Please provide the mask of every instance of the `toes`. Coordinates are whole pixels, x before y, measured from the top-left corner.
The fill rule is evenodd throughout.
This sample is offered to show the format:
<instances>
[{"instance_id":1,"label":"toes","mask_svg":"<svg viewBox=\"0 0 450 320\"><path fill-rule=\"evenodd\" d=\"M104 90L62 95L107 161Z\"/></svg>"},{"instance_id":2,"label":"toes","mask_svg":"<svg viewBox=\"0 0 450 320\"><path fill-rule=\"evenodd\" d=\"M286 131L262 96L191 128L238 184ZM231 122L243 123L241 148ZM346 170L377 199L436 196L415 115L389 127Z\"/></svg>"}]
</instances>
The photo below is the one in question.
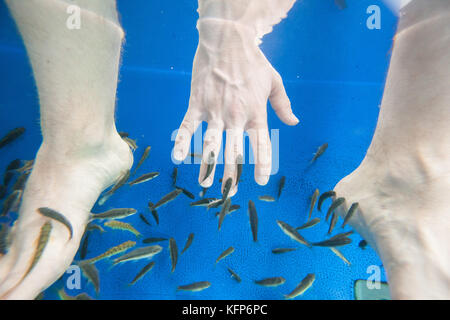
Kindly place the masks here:
<instances>
[{"instance_id":1,"label":"toes","mask_svg":"<svg viewBox=\"0 0 450 320\"><path fill-rule=\"evenodd\" d=\"M219 124L209 123L208 128L204 135L203 156L198 179L199 183L202 187L209 188L213 184L217 160L220 150L222 138L223 130L223 125Z\"/></svg>"}]
</instances>

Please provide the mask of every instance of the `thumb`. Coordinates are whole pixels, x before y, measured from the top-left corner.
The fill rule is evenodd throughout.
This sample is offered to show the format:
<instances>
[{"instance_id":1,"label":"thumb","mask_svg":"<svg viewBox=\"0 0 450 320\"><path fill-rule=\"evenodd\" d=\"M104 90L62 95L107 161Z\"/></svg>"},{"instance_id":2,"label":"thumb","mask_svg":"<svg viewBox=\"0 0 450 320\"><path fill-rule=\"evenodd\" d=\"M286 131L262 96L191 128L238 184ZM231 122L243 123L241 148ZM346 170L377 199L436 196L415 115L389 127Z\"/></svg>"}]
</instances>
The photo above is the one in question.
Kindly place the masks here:
<instances>
[{"instance_id":1,"label":"thumb","mask_svg":"<svg viewBox=\"0 0 450 320\"><path fill-rule=\"evenodd\" d=\"M272 82L272 89L269 98L272 107L281 121L288 125L293 126L299 123L299 119L293 114L290 101L286 93L283 83L282 79L278 72L274 70Z\"/></svg>"}]
</instances>

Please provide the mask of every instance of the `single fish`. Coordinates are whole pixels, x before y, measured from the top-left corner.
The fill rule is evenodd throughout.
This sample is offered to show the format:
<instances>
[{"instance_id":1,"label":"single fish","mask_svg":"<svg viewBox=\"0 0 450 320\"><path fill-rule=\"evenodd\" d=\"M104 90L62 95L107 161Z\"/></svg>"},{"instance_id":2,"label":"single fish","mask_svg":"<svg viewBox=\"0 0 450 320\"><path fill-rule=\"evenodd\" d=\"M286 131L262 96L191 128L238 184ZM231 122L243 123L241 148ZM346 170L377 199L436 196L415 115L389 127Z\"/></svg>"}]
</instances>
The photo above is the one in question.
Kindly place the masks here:
<instances>
[{"instance_id":1,"label":"single fish","mask_svg":"<svg viewBox=\"0 0 450 320\"><path fill-rule=\"evenodd\" d=\"M312 161L311 159L311 163L315 162L326 150L328 147L328 143L324 143L324 144L320 146L317 150L317 151L314 155Z\"/></svg>"},{"instance_id":2,"label":"single fish","mask_svg":"<svg viewBox=\"0 0 450 320\"><path fill-rule=\"evenodd\" d=\"M198 282L187 285L178 286L177 290L185 291L189 291L196 292L201 291L210 287L211 285L211 283L207 281L200 281L202 282Z\"/></svg>"},{"instance_id":3,"label":"single fish","mask_svg":"<svg viewBox=\"0 0 450 320\"><path fill-rule=\"evenodd\" d=\"M171 260L172 267L171 270L172 274L175 270L178 258L178 250L176 242L174 238L170 238L169 241L169 248Z\"/></svg>"},{"instance_id":4,"label":"single fish","mask_svg":"<svg viewBox=\"0 0 450 320\"><path fill-rule=\"evenodd\" d=\"M298 249L296 248L275 248L277 249L273 249L272 252L274 254L281 254L290 252L295 251Z\"/></svg>"},{"instance_id":5,"label":"single fish","mask_svg":"<svg viewBox=\"0 0 450 320\"><path fill-rule=\"evenodd\" d=\"M329 239L319 242L312 243L313 246L330 247L337 247L346 245L352 242L353 241L349 238L343 237L341 238Z\"/></svg>"},{"instance_id":6,"label":"single fish","mask_svg":"<svg viewBox=\"0 0 450 320\"><path fill-rule=\"evenodd\" d=\"M11 143L18 138L25 132L25 128L23 127L18 127L8 132L4 137L0 139L0 148L2 148L7 145Z\"/></svg>"},{"instance_id":7,"label":"single fish","mask_svg":"<svg viewBox=\"0 0 450 320\"><path fill-rule=\"evenodd\" d=\"M342 228L345 227L345 226L353 216L359 206L359 203L353 203L347 213L344 219L344 221L342 225Z\"/></svg>"},{"instance_id":8,"label":"single fish","mask_svg":"<svg viewBox=\"0 0 450 320\"><path fill-rule=\"evenodd\" d=\"M230 255L235 251L234 247L230 246L232 247L230 247L221 253L218 258L217 258L215 263L217 264L219 261L225 258Z\"/></svg>"},{"instance_id":9,"label":"single fish","mask_svg":"<svg viewBox=\"0 0 450 320\"><path fill-rule=\"evenodd\" d=\"M131 186L142 183L152 180L157 177L158 177L160 173L158 172L152 172L150 173L144 174L136 179L128 183Z\"/></svg>"},{"instance_id":10,"label":"single fish","mask_svg":"<svg viewBox=\"0 0 450 320\"><path fill-rule=\"evenodd\" d=\"M180 254L183 254L191 245L194 239L194 233L190 233L188 237L185 245L183 249Z\"/></svg>"},{"instance_id":11,"label":"single fish","mask_svg":"<svg viewBox=\"0 0 450 320\"><path fill-rule=\"evenodd\" d=\"M89 238L90 233L88 232L86 232L83 239L82 243L80 247L80 259L84 260L88 252L88 248Z\"/></svg>"},{"instance_id":12,"label":"single fish","mask_svg":"<svg viewBox=\"0 0 450 320\"><path fill-rule=\"evenodd\" d=\"M344 238L346 238L355 232L352 230L349 231L341 233L338 234L328 239L332 240Z\"/></svg>"},{"instance_id":13,"label":"single fish","mask_svg":"<svg viewBox=\"0 0 450 320\"><path fill-rule=\"evenodd\" d=\"M190 157L197 158L198 159L202 159L202 155L198 153L190 153Z\"/></svg>"},{"instance_id":14,"label":"single fish","mask_svg":"<svg viewBox=\"0 0 450 320\"><path fill-rule=\"evenodd\" d=\"M8 213L15 207L17 206L18 202L20 202L20 199L22 195L22 190L16 190L13 192L4 200L2 210L1 216L5 216Z\"/></svg>"},{"instance_id":15,"label":"single fish","mask_svg":"<svg viewBox=\"0 0 450 320\"><path fill-rule=\"evenodd\" d=\"M30 174L30 172L24 172L18 177L12 188L13 191L18 190L23 190L25 187L25 185Z\"/></svg>"},{"instance_id":16,"label":"single fish","mask_svg":"<svg viewBox=\"0 0 450 320\"><path fill-rule=\"evenodd\" d=\"M190 206L202 206L206 207L212 202L217 200L221 200L222 199L212 198L204 198L197 201L193 202L190 203Z\"/></svg>"},{"instance_id":17,"label":"single fish","mask_svg":"<svg viewBox=\"0 0 450 320\"><path fill-rule=\"evenodd\" d=\"M13 171L6 171L4 174L3 180L3 184L4 186L8 186L10 182L13 178L15 174L15 172Z\"/></svg>"},{"instance_id":18,"label":"single fish","mask_svg":"<svg viewBox=\"0 0 450 320\"><path fill-rule=\"evenodd\" d=\"M91 231L96 230L101 232L102 233L106 231L99 225L95 224L91 222L91 223L88 224L86 228L87 231Z\"/></svg>"},{"instance_id":19,"label":"single fish","mask_svg":"<svg viewBox=\"0 0 450 320\"><path fill-rule=\"evenodd\" d=\"M33 168L35 160L29 160L28 161L24 161L24 165L20 168L16 169L17 172L21 173L29 171Z\"/></svg>"},{"instance_id":20,"label":"single fish","mask_svg":"<svg viewBox=\"0 0 450 320\"><path fill-rule=\"evenodd\" d=\"M223 191L222 201L225 201L228 197L232 184L233 181L231 177L226 180L225 185Z\"/></svg>"},{"instance_id":21,"label":"single fish","mask_svg":"<svg viewBox=\"0 0 450 320\"><path fill-rule=\"evenodd\" d=\"M140 212L139 216L142 221L146 224L150 226L151 226L151 225L144 215L141 213Z\"/></svg>"},{"instance_id":22,"label":"single fish","mask_svg":"<svg viewBox=\"0 0 450 320\"><path fill-rule=\"evenodd\" d=\"M129 146L132 150L133 151L135 151L138 147L136 140L132 139L128 137L123 137L125 138L122 138Z\"/></svg>"},{"instance_id":23,"label":"single fish","mask_svg":"<svg viewBox=\"0 0 450 320\"><path fill-rule=\"evenodd\" d=\"M57 221L61 223L68 229L69 233L69 240L72 239L73 233L73 229L71 224L69 220L64 216L60 213L50 208L46 207L43 207L36 210L42 215L46 217L48 217Z\"/></svg>"},{"instance_id":24,"label":"single fish","mask_svg":"<svg viewBox=\"0 0 450 320\"><path fill-rule=\"evenodd\" d=\"M310 228L316 225L321 221L320 218L315 218L313 219L308 221L304 224L299 227L296 228L296 230L300 230Z\"/></svg>"},{"instance_id":25,"label":"single fish","mask_svg":"<svg viewBox=\"0 0 450 320\"><path fill-rule=\"evenodd\" d=\"M231 204L231 199L227 197L223 205L219 214L218 230L220 230L225 217L229 209Z\"/></svg>"},{"instance_id":26,"label":"single fish","mask_svg":"<svg viewBox=\"0 0 450 320\"><path fill-rule=\"evenodd\" d=\"M37 245L31 264L28 269L24 276L21 278L23 279L29 274L40 259L44 250L48 243L50 238L50 234L52 229L52 225L50 221L47 221L41 228L39 237L37 241Z\"/></svg>"},{"instance_id":27,"label":"single fish","mask_svg":"<svg viewBox=\"0 0 450 320\"><path fill-rule=\"evenodd\" d=\"M326 191L328 192L324 192L319 198L318 203L318 209L321 213L321 208L322 204L327 198L334 197L336 195L335 191Z\"/></svg>"},{"instance_id":28,"label":"single fish","mask_svg":"<svg viewBox=\"0 0 450 320\"><path fill-rule=\"evenodd\" d=\"M255 285L256 284L267 287L274 287L279 286L285 283L285 278L281 277L271 277L273 278L269 278L255 281Z\"/></svg>"},{"instance_id":29,"label":"single fish","mask_svg":"<svg viewBox=\"0 0 450 320\"><path fill-rule=\"evenodd\" d=\"M203 182L209 177L213 170L215 163L215 155L213 151L211 151L209 155L206 164L207 162L207 166L205 175L202 181Z\"/></svg>"},{"instance_id":30,"label":"single fish","mask_svg":"<svg viewBox=\"0 0 450 320\"><path fill-rule=\"evenodd\" d=\"M155 263L156 262L152 261L149 263L141 269L141 270L135 277L131 282L129 285L129 286L133 285L146 274L154 268Z\"/></svg>"},{"instance_id":31,"label":"single fish","mask_svg":"<svg viewBox=\"0 0 450 320\"><path fill-rule=\"evenodd\" d=\"M89 282L93 284L94 287L97 294L99 293L100 288L100 284L99 273L97 269L94 264L86 263L80 263L79 265L83 273Z\"/></svg>"},{"instance_id":32,"label":"single fish","mask_svg":"<svg viewBox=\"0 0 450 320\"><path fill-rule=\"evenodd\" d=\"M128 132L124 132L122 131L117 133L119 134L121 138L124 138L129 137L129 133Z\"/></svg>"},{"instance_id":33,"label":"single fish","mask_svg":"<svg viewBox=\"0 0 450 320\"><path fill-rule=\"evenodd\" d=\"M160 200L150 209L155 210L164 205L172 201L182 193L182 190L178 189L175 189L160 199Z\"/></svg>"},{"instance_id":34,"label":"single fish","mask_svg":"<svg viewBox=\"0 0 450 320\"><path fill-rule=\"evenodd\" d=\"M310 208L308 218L309 221L311 219L312 213L316 203L317 199L318 198L320 193L319 190L320 189L316 189L313 194L311 198Z\"/></svg>"},{"instance_id":35,"label":"single fish","mask_svg":"<svg viewBox=\"0 0 450 320\"><path fill-rule=\"evenodd\" d=\"M309 247L311 247L311 244L305 239L291 226L283 221L277 220L277 223L283 232L287 235L292 239L300 243Z\"/></svg>"},{"instance_id":36,"label":"single fish","mask_svg":"<svg viewBox=\"0 0 450 320\"><path fill-rule=\"evenodd\" d=\"M348 265L350 266L351 264L339 250L333 247L330 247L330 249L331 251Z\"/></svg>"},{"instance_id":37,"label":"single fish","mask_svg":"<svg viewBox=\"0 0 450 320\"><path fill-rule=\"evenodd\" d=\"M175 187L177 183L178 168L176 167L174 167L172 174L172 185Z\"/></svg>"},{"instance_id":38,"label":"single fish","mask_svg":"<svg viewBox=\"0 0 450 320\"><path fill-rule=\"evenodd\" d=\"M175 186L176 189L180 189L184 195L185 195L191 199L195 199L195 195L190 192L186 189L181 187Z\"/></svg>"},{"instance_id":39,"label":"single fish","mask_svg":"<svg viewBox=\"0 0 450 320\"><path fill-rule=\"evenodd\" d=\"M151 246L143 247L135 249L129 252L124 254L117 258L113 260L113 265L117 265L117 264L125 262L151 258L155 255L160 253L162 251L162 247L158 245L153 245Z\"/></svg>"},{"instance_id":40,"label":"single fish","mask_svg":"<svg viewBox=\"0 0 450 320\"><path fill-rule=\"evenodd\" d=\"M334 212L333 212L329 228L327 235L328 234L329 236L332 232L336 224L338 219L338 215Z\"/></svg>"},{"instance_id":41,"label":"single fish","mask_svg":"<svg viewBox=\"0 0 450 320\"><path fill-rule=\"evenodd\" d=\"M335 4L337 5L340 10L346 9L347 7L346 0L335 0Z\"/></svg>"},{"instance_id":42,"label":"single fish","mask_svg":"<svg viewBox=\"0 0 450 320\"><path fill-rule=\"evenodd\" d=\"M154 209L152 209L154 205L152 202L149 202L148 205L150 211L154 219L157 224L158 226L159 224L159 216L156 210Z\"/></svg>"},{"instance_id":43,"label":"single fish","mask_svg":"<svg viewBox=\"0 0 450 320\"><path fill-rule=\"evenodd\" d=\"M6 171L11 171L16 170L21 167L22 161L20 159L16 159L12 161L8 164L8 165L6 169Z\"/></svg>"},{"instance_id":44,"label":"single fish","mask_svg":"<svg viewBox=\"0 0 450 320\"><path fill-rule=\"evenodd\" d=\"M148 157L151 149L151 146L147 146L144 151L144 152L135 168L133 172L133 176L134 175L144 162ZM135 149L137 148L136 143L133 144L135 145L131 148Z\"/></svg>"},{"instance_id":45,"label":"single fish","mask_svg":"<svg viewBox=\"0 0 450 320\"><path fill-rule=\"evenodd\" d=\"M70 296L66 293L64 288L63 288L59 290L58 291L58 296L60 299L61 300L93 300L90 296L85 293L81 293L76 296Z\"/></svg>"},{"instance_id":46,"label":"single fish","mask_svg":"<svg viewBox=\"0 0 450 320\"><path fill-rule=\"evenodd\" d=\"M243 170L243 164L244 162L243 157L242 155L238 155L236 159L237 173L236 182L236 186L240 181L240 180Z\"/></svg>"},{"instance_id":47,"label":"single fish","mask_svg":"<svg viewBox=\"0 0 450 320\"><path fill-rule=\"evenodd\" d=\"M112 229L119 230L127 231L133 233L136 237L140 237L142 236L140 232L134 228L131 224L119 221L113 220L109 221L107 221L104 225Z\"/></svg>"},{"instance_id":48,"label":"single fish","mask_svg":"<svg viewBox=\"0 0 450 320\"><path fill-rule=\"evenodd\" d=\"M123 243L113 247L108 250L102 254L93 258L87 259L88 260L84 260L80 263L94 263L106 258L119 254L135 246L137 242L131 241L127 241Z\"/></svg>"},{"instance_id":49,"label":"single fish","mask_svg":"<svg viewBox=\"0 0 450 320\"><path fill-rule=\"evenodd\" d=\"M7 187L3 185L0 185L0 200L4 198L6 195L7 191Z\"/></svg>"},{"instance_id":50,"label":"single fish","mask_svg":"<svg viewBox=\"0 0 450 320\"><path fill-rule=\"evenodd\" d=\"M0 256L6 254L7 250L9 246L8 240L9 232L9 228L7 224L1 224L0 235Z\"/></svg>"},{"instance_id":51,"label":"single fish","mask_svg":"<svg viewBox=\"0 0 450 320\"><path fill-rule=\"evenodd\" d=\"M327 212L326 217L327 222L330 216L332 212L333 213L335 209L336 209L345 202L345 199L341 197L333 201Z\"/></svg>"},{"instance_id":52,"label":"single fish","mask_svg":"<svg viewBox=\"0 0 450 320\"><path fill-rule=\"evenodd\" d=\"M132 208L117 208L119 209L114 209L106 211L106 212L94 214L91 215L91 220L100 219L121 219L133 215L138 211Z\"/></svg>"},{"instance_id":53,"label":"single fish","mask_svg":"<svg viewBox=\"0 0 450 320\"><path fill-rule=\"evenodd\" d=\"M278 192L278 199L280 198L282 191L285 185L286 177L284 176L283 175L280 179L279 183Z\"/></svg>"},{"instance_id":54,"label":"single fish","mask_svg":"<svg viewBox=\"0 0 450 320\"><path fill-rule=\"evenodd\" d=\"M315 274L308 274L300 283L290 294L286 295L285 296L286 299L292 299L302 294L311 287L315 280Z\"/></svg>"},{"instance_id":55,"label":"single fish","mask_svg":"<svg viewBox=\"0 0 450 320\"><path fill-rule=\"evenodd\" d=\"M232 268L227 267L228 272L230 273L232 278L233 278L238 282L240 283L241 281L241 279L239 275L231 269Z\"/></svg>"},{"instance_id":56,"label":"single fish","mask_svg":"<svg viewBox=\"0 0 450 320\"><path fill-rule=\"evenodd\" d=\"M258 218L256 209L254 204L252 200L249 200L248 207L250 223L252 233L254 242L257 242L258 224Z\"/></svg>"},{"instance_id":57,"label":"single fish","mask_svg":"<svg viewBox=\"0 0 450 320\"><path fill-rule=\"evenodd\" d=\"M361 240L358 245L360 249L361 248L363 251L367 246L368 244L366 240Z\"/></svg>"},{"instance_id":58,"label":"single fish","mask_svg":"<svg viewBox=\"0 0 450 320\"><path fill-rule=\"evenodd\" d=\"M210 208L217 208L223 204L224 202L225 201L221 199L218 199L211 201L206 207L208 211Z\"/></svg>"},{"instance_id":59,"label":"single fish","mask_svg":"<svg viewBox=\"0 0 450 320\"><path fill-rule=\"evenodd\" d=\"M165 241L169 240L166 238L147 238L143 240L143 243L148 244L158 242Z\"/></svg>"},{"instance_id":60,"label":"single fish","mask_svg":"<svg viewBox=\"0 0 450 320\"><path fill-rule=\"evenodd\" d=\"M99 205L103 205L113 194L127 182L130 176L130 170L126 170L119 179L113 186L110 190L109 190L101 197L99 201L98 200Z\"/></svg>"},{"instance_id":61,"label":"single fish","mask_svg":"<svg viewBox=\"0 0 450 320\"><path fill-rule=\"evenodd\" d=\"M258 199L262 201L269 202L274 202L275 200L275 198L269 195L261 195L263 196L259 196Z\"/></svg>"}]
</instances>

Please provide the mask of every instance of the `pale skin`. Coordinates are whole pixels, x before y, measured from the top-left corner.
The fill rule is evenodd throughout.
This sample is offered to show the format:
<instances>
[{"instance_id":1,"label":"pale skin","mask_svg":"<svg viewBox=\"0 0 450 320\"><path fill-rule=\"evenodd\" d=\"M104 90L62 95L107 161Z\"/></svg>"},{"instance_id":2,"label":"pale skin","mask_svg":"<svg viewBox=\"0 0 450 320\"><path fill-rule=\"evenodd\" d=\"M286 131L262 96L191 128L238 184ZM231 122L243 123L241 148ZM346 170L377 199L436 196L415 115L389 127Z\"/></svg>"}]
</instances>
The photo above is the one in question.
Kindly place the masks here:
<instances>
[{"instance_id":1,"label":"pale skin","mask_svg":"<svg viewBox=\"0 0 450 320\"><path fill-rule=\"evenodd\" d=\"M33 171L28 181L8 254L0 258L0 298L5 299L32 299L59 278L71 263L77 250L92 207L102 191L117 180L132 164L132 153L117 133L114 122L114 107L121 46L124 34L118 22L114 1L76 1L85 14L82 28L75 33L64 27L67 3L62 1L6 0L23 37L32 66L39 94L43 140ZM350 223L380 255L386 269L393 298L400 299L450 299L450 271L448 193L450 189L450 107L450 3L445 0L431 0L425 6L414 1L403 9L375 135L365 158L358 169L338 183L335 189L337 196L345 197L347 209L353 202L359 202L360 209ZM283 17L283 12L268 18L266 8L254 7L235 1L228 7L201 0L202 8L198 25L200 40L193 68L190 103L174 147L174 158L181 160L187 155L191 136L198 121L208 121L203 160L210 151L219 149L222 130L227 130L224 178L235 177L235 159L242 149L242 131L249 131L256 158L255 179L258 184L267 184L270 172L270 143L267 132L266 107L268 99L282 121L288 125L296 125L298 120L293 113L280 76L266 59L256 41ZM40 207L50 207L63 213L73 226L74 235L71 241L67 230L62 224L54 223L50 241L37 265L24 279L35 249L35 242L46 219L35 212ZM212 184L213 176L203 181L206 164L202 164L198 180L204 187ZM293 1L286 1L283 11L288 12Z\"/></svg>"}]
</instances>

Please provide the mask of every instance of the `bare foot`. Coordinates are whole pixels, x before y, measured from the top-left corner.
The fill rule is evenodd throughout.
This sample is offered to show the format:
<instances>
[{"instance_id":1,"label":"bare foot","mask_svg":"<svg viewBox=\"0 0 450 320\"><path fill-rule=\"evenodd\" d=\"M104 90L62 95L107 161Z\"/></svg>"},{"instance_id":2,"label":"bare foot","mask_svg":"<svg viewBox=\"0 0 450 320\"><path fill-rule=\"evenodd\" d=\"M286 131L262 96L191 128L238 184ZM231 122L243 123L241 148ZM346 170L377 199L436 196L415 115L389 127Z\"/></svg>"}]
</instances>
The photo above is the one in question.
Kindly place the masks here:
<instances>
[{"instance_id":1,"label":"bare foot","mask_svg":"<svg viewBox=\"0 0 450 320\"><path fill-rule=\"evenodd\" d=\"M65 148L56 148L43 144L38 153L34 167L27 184L24 195L19 217L13 229L12 243L7 254L0 261L0 298L5 299L32 299L58 279L72 262L77 250L92 208L101 192L116 181L123 173L131 167L133 158L128 145L115 133L101 143L71 144ZM34 257L41 228L47 220L51 222L52 226L49 240L38 262L28 274L26 274ZM64 215L73 227L73 236L71 240L68 228L58 221L47 218L36 212L39 207L49 207Z\"/></svg>"}]
</instances>

